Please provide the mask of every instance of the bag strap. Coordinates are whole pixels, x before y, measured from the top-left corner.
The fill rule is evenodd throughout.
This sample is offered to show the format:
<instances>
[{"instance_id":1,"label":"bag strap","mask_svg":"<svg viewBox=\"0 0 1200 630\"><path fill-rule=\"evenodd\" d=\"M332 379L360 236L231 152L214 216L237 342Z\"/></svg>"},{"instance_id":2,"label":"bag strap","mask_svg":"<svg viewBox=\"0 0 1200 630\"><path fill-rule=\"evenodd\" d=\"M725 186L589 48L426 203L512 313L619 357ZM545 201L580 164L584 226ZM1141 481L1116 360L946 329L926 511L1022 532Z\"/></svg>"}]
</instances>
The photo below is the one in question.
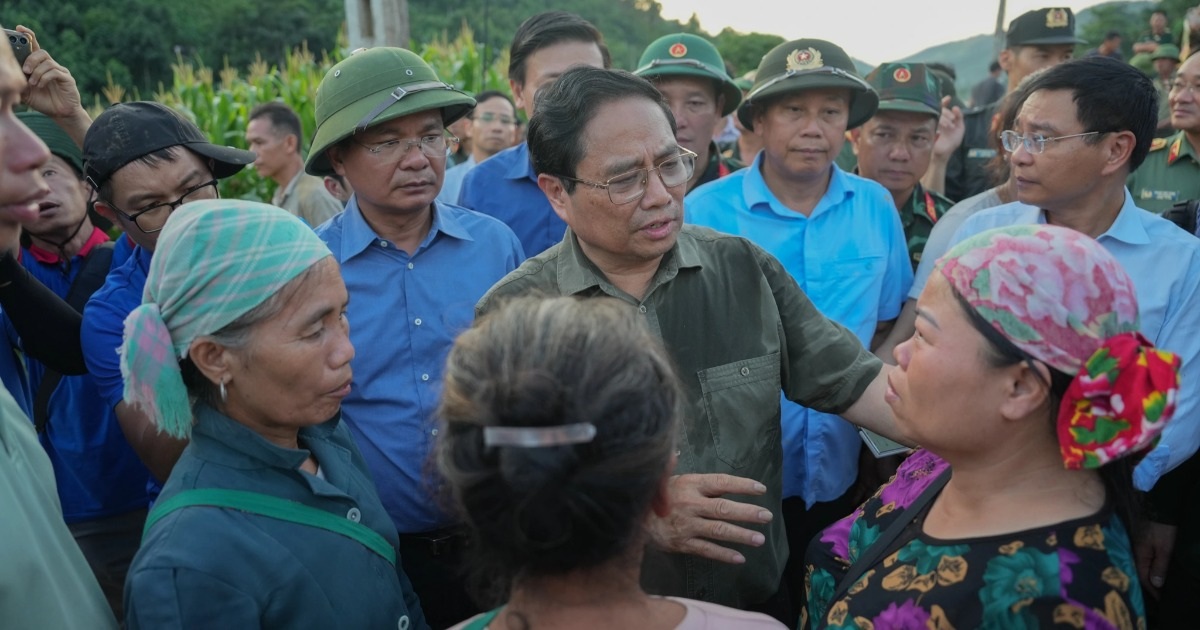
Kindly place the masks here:
<instances>
[{"instance_id":1,"label":"bag strap","mask_svg":"<svg viewBox=\"0 0 1200 630\"><path fill-rule=\"evenodd\" d=\"M164 501L158 502L148 515L143 532L143 538L157 522L172 512L189 507L214 507L231 509L326 530L354 540L386 560L394 566L396 562L396 548L381 535L365 525L301 503L256 492L211 488L184 490Z\"/></svg>"},{"instance_id":2,"label":"bag strap","mask_svg":"<svg viewBox=\"0 0 1200 630\"><path fill-rule=\"evenodd\" d=\"M502 609L503 608L498 608L487 613L481 615L473 621L463 627L463 630L486 630L490 624L494 621Z\"/></svg>"},{"instance_id":3,"label":"bag strap","mask_svg":"<svg viewBox=\"0 0 1200 630\"><path fill-rule=\"evenodd\" d=\"M106 242L94 247L83 260L79 271L69 288L65 301L77 312L82 313L85 305L92 295L104 284L111 266L114 249L111 243ZM49 420L49 404L52 396L64 375L46 366L34 400L33 412L35 428L38 433L45 433Z\"/></svg>"},{"instance_id":4,"label":"bag strap","mask_svg":"<svg viewBox=\"0 0 1200 630\"><path fill-rule=\"evenodd\" d=\"M951 471L948 466L934 480L889 526L869 548L865 549L851 566L838 584L830 603L839 601L871 566L885 555L893 543L908 526L939 493L951 477Z\"/></svg>"}]
</instances>

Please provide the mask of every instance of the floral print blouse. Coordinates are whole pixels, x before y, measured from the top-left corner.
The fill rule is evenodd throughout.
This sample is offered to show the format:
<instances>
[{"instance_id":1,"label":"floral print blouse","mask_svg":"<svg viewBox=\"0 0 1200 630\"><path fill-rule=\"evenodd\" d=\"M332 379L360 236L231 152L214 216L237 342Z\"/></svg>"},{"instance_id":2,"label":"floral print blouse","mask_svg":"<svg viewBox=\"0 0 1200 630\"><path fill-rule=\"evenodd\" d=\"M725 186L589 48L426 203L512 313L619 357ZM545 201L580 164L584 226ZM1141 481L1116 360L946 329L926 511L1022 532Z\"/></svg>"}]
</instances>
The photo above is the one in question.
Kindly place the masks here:
<instances>
[{"instance_id":1,"label":"floral print blouse","mask_svg":"<svg viewBox=\"0 0 1200 630\"><path fill-rule=\"evenodd\" d=\"M949 465L928 451L917 450L901 466L896 475L856 511L823 531L808 547L806 580L807 613L801 620L801 628L922 629L948 630L1030 628L1145 629L1144 608L1129 536L1110 504L1094 515L1045 527L1009 534L968 539L940 540L922 533L923 513L889 547L896 550L870 567L839 601L832 601L838 584L853 563Z\"/></svg>"}]
</instances>

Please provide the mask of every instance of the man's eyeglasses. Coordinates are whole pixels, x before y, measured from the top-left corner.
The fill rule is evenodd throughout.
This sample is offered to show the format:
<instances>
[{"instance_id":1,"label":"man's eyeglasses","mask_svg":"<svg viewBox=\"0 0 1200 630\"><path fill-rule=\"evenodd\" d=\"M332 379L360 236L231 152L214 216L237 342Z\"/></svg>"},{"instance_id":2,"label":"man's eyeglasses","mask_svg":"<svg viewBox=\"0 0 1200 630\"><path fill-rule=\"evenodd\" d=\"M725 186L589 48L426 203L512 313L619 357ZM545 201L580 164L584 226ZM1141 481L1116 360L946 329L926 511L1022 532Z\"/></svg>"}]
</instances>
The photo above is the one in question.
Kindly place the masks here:
<instances>
[{"instance_id":1,"label":"man's eyeglasses","mask_svg":"<svg viewBox=\"0 0 1200 630\"><path fill-rule=\"evenodd\" d=\"M217 179L213 179L188 189L176 200L147 206L132 212L125 212L110 201L104 200L106 204L119 214L131 221L144 233L154 233L160 231L164 226L171 212L183 204L191 202L219 198Z\"/></svg>"},{"instance_id":2,"label":"man's eyeglasses","mask_svg":"<svg viewBox=\"0 0 1200 630\"><path fill-rule=\"evenodd\" d=\"M472 120L478 121L484 123L498 122L504 126L512 125L517 123L517 119L508 115L500 114L496 114L488 112L487 112L472 116Z\"/></svg>"},{"instance_id":3,"label":"man's eyeglasses","mask_svg":"<svg viewBox=\"0 0 1200 630\"><path fill-rule=\"evenodd\" d=\"M640 199L646 191L650 175L656 171L665 188L673 188L688 182L694 173L696 153L683 148L680 154L666 159L652 168L641 168L615 176L604 182L597 182L565 176L558 177L594 187L606 189L611 202L619 205L629 203Z\"/></svg>"},{"instance_id":4,"label":"man's eyeglasses","mask_svg":"<svg viewBox=\"0 0 1200 630\"><path fill-rule=\"evenodd\" d=\"M1043 154L1047 142L1058 141L1073 138L1089 136L1108 132L1094 131L1056 137L1046 137L1039 133L1035 134L1022 135L1012 130L1007 130L1000 133L1001 143L1006 152L1013 153L1022 145L1029 154Z\"/></svg>"},{"instance_id":5,"label":"man's eyeglasses","mask_svg":"<svg viewBox=\"0 0 1200 630\"><path fill-rule=\"evenodd\" d=\"M458 138L444 134L429 135L413 140L390 140L369 145L353 140L357 144L381 161L388 162L398 161L406 155L413 146L417 146L423 155L431 159L445 159L451 151L450 144L459 142Z\"/></svg>"},{"instance_id":6,"label":"man's eyeglasses","mask_svg":"<svg viewBox=\"0 0 1200 630\"><path fill-rule=\"evenodd\" d=\"M1177 78L1170 86L1170 92L1174 94L1181 94L1186 91L1191 93L1194 97L1200 95L1200 83L1187 83Z\"/></svg>"}]
</instances>

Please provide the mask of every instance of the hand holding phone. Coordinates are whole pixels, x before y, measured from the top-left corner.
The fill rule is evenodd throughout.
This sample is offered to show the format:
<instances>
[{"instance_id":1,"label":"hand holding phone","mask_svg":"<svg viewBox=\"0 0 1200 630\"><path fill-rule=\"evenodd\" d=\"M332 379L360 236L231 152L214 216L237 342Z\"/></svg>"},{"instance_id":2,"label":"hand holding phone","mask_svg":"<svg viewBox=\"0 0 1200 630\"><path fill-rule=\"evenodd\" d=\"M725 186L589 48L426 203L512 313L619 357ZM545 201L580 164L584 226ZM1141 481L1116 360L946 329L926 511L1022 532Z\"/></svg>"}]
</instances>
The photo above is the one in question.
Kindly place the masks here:
<instances>
[{"instance_id":1,"label":"hand holding phone","mask_svg":"<svg viewBox=\"0 0 1200 630\"><path fill-rule=\"evenodd\" d=\"M7 38L12 49L18 65L23 67L26 60L32 51L32 40L30 36L24 33L17 31L8 29L4 29L4 33Z\"/></svg>"}]
</instances>

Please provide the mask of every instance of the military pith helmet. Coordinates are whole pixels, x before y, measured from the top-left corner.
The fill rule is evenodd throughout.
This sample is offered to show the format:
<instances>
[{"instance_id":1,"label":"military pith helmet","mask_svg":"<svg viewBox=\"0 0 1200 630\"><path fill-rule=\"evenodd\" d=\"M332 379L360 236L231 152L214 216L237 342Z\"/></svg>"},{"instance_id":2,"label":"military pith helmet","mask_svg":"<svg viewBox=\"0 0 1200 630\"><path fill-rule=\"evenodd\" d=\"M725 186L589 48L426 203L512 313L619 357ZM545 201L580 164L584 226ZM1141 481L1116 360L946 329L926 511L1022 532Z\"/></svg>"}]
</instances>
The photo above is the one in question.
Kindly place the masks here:
<instances>
[{"instance_id":1,"label":"military pith helmet","mask_svg":"<svg viewBox=\"0 0 1200 630\"><path fill-rule=\"evenodd\" d=\"M360 50L332 67L319 84L315 98L316 130L305 169L307 173L320 176L335 174L325 151L351 134L361 132L374 125L406 115L440 109L444 126L449 125L469 113L476 104L473 98L439 79L429 65L413 52L401 48L379 47Z\"/></svg>"},{"instance_id":2,"label":"military pith helmet","mask_svg":"<svg viewBox=\"0 0 1200 630\"><path fill-rule=\"evenodd\" d=\"M1181 53L1180 49L1175 44L1159 44L1153 54L1152 52L1151 60L1164 59L1172 59L1177 62L1180 61Z\"/></svg>"},{"instance_id":3,"label":"military pith helmet","mask_svg":"<svg viewBox=\"0 0 1200 630\"><path fill-rule=\"evenodd\" d=\"M1052 7L1029 11L1015 18L1009 23L1006 35L1006 47L1011 48L1018 46L1081 44L1086 42L1075 36L1076 20L1070 8Z\"/></svg>"},{"instance_id":4,"label":"military pith helmet","mask_svg":"<svg viewBox=\"0 0 1200 630\"><path fill-rule=\"evenodd\" d=\"M753 129L754 105L788 93L817 88L847 88L851 93L848 129L858 127L873 116L878 105L878 96L868 83L859 76L851 59L842 48L830 42L817 39L802 39L782 44L769 51L761 60L753 87L738 110L738 119L746 129Z\"/></svg>"},{"instance_id":5,"label":"military pith helmet","mask_svg":"<svg viewBox=\"0 0 1200 630\"><path fill-rule=\"evenodd\" d=\"M720 115L725 116L736 110L742 99L741 91L726 72L724 62L717 48L704 38L692 34L680 33L661 37L650 44L643 53L634 74L652 81L658 77L682 76L706 78L718 82L720 92L724 97L724 107Z\"/></svg>"},{"instance_id":6,"label":"military pith helmet","mask_svg":"<svg viewBox=\"0 0 1200 630\"><path fill-rule=\"evenodd\" d=\"M879 96L878 111L905 111L940 116L940 90L936 80L925 64L919 63L884 63L868 74L867 81Z\"/></svg>"}]
</instances>

